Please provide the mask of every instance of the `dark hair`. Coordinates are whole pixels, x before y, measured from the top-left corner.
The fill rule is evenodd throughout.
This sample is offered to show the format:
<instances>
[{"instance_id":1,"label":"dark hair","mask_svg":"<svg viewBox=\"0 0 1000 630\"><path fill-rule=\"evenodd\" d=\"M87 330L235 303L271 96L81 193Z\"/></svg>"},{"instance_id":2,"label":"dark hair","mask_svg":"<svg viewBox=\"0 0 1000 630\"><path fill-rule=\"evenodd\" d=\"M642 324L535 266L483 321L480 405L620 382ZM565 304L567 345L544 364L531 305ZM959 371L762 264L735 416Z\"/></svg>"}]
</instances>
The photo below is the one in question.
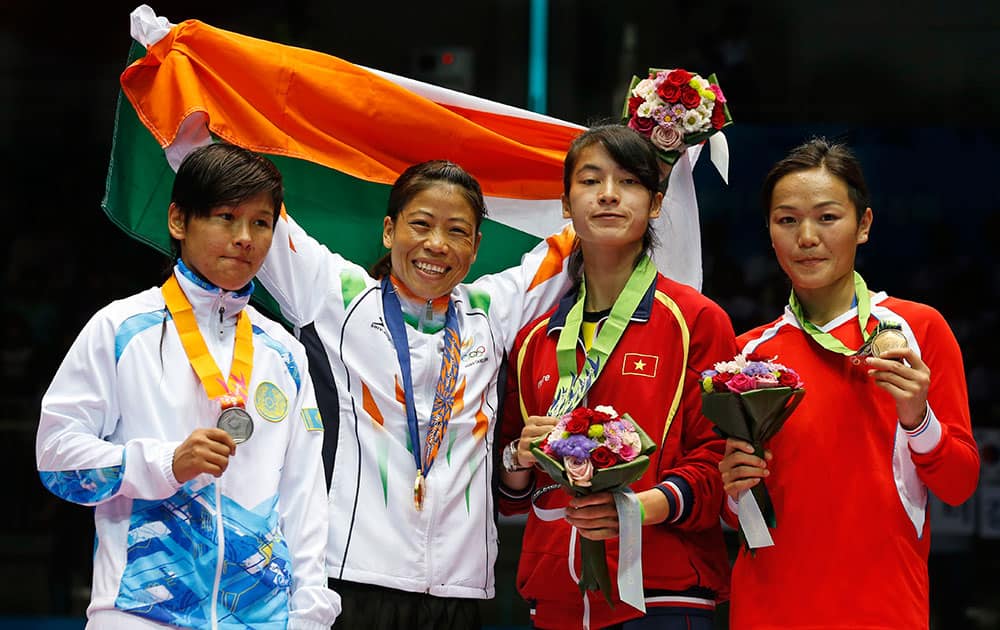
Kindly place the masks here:
<instances>
[{"instance_id":1,"label":"dark hair","mask_svg":"<svg viewBox=\"0 0 1000 630\"><path fill-rule=\"evenodd\" d=\"M574 173L581 154L584 150L596 144L601 144L611 157L620 167L636 176L653 197L660 191L660 178L659 161L655 147L649 139L630 128L616 124L607 124L593 127L584 132L573 140L564 160L563 182L565 195L569 195ZM636 261L636 265L657 243L655 233L650 222L643 236L641 252ZM579 279L582 268L582 255L578 247L572 255L569 265L570 274Z\"/></svg>"},{"instance_id":2,"label":"dark hair","mask_svg":"<svg viewBox=\"0 0 1000 630\"><path fill-rule=\"evenodd\" d=\"M273 200L274 220L278 218L284 195L282 175L271 161L265 157L236 145L224 143L214 143L196 149L186 156L178 169L172 189L171 202L179 208L186 222L191 218L208 216L212 209L224 205L237 205L250 198L267 192ZM180 251L180 243L171 237L171 248L176 258Z\"/></svg>"},{"instance_id":3,"label":"dark hair","mask_svg":"<svg viewBox=\"0 0 1000 630\"><path fill-rule=\"evenodd\" d=\"M477 234L483 221L487 214L487 210L480 185L476 179L459 165L446 160L431 160L412 165L397 178L390 191L386 214L394 223L402 211L420 192L439 185L453 185L459 188L462 194L475 215L475 230ZM376 278L387 276L391 270L391 251L378 260L371 268L371 275Z\"/></svg>"},{"instance_id":4,"label":"dark hair","mask_svg":"<svg viewBox=\"0 0 1000 630\"><path fill-rule=\"evenodd\" d=\"M762 198L765 220L769 217L774 188L779 180L787 175L801 171L823 168L846 184L851 202L855 205L856 217L859 221L870 204L869 192L863 174L860 163L855 155L845 144L832 142L822 137L816 137L794 148L781 160L775 164L765 178L762 190Z\"/></svg>"}]
</instances>

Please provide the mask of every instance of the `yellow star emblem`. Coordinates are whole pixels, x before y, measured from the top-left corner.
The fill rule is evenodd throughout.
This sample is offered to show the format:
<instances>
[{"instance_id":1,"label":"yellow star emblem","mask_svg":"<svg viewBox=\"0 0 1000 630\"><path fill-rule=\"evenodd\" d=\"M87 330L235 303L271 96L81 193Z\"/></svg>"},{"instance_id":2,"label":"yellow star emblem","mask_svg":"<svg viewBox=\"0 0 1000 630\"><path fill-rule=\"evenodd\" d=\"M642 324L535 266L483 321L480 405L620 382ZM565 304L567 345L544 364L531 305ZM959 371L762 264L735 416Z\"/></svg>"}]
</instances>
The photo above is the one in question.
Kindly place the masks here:
<instances>
[{"instance_id":1,"label":"yellow star emblem","mask_svg":"<svg viewBox=\"0 0 1000 630\"><path fill-rule=\"evenodd\" d=\"M645 368L645 362L640 359L636 361L634 365L634 369L638 371L643 371Z\"/></svg>"}]
</instances>

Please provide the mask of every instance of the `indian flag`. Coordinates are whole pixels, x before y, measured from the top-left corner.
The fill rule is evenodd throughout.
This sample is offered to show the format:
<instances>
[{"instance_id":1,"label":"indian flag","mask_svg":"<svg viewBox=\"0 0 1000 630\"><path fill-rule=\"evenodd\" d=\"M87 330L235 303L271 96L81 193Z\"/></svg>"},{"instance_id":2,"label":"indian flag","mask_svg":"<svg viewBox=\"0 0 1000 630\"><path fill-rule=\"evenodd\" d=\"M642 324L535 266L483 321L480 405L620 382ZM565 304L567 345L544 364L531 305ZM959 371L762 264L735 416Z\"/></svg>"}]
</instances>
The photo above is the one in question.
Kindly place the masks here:
<instances>
[{"instance_id":1,"label":"indian flag","mask_svg":"<svg viewBox=\"0 0 1000 630\"><path fill-rule=\"evenodd\" d=\"M361 67L328 55L232 33L190 19L174 26L143 4L131 14L134 44L130 62L121 76L121 94L116 113L115 134L103 206L110 219L134 237L165 252L170 250L165 218L175 171L185 156L196 147L219 139L265 154L274 161L285 177L286 209L309 232L333 250L365 266L382 255L381 228L391 183L411 164L431 159L449 159L461 165L481 182L488 209L481 250L469 278L512 266L539 240L561 228L562 161L570 142L585 128L572 123L394 75ZM701 147L693 147L674 168L658 231L662 244L655 262L665 274L700 288L701 274L697 208L691 171Z\"/></svg>"}]
</instances>

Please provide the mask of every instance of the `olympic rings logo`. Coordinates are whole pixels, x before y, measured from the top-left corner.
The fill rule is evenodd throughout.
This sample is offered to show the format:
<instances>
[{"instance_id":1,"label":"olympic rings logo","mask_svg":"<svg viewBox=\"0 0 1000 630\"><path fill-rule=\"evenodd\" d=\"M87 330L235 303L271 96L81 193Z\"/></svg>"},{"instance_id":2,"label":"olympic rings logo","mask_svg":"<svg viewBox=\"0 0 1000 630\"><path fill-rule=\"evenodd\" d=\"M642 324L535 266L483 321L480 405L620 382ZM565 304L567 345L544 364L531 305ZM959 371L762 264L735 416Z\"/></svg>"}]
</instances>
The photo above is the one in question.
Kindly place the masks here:
<instances>
[{"instance_id":1,"label":"olympic rings logo","mask_svg":"<svg viewBox=\"0 0 1000 630\"><path fill-rule=\"evenodd\" d=\"M481 345L471 350L466 354L464 355L463 359L473 359L481 357L486 354L486 348Z\"/></svg>"}]
</instances>

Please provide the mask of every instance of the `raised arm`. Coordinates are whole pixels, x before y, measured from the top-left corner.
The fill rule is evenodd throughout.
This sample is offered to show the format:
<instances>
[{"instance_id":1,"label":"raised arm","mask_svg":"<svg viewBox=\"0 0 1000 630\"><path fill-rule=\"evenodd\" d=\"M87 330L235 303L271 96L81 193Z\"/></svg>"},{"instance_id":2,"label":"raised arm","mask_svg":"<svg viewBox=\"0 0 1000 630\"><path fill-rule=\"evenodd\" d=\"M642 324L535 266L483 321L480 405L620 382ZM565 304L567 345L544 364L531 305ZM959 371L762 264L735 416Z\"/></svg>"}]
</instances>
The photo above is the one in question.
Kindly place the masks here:
<instances>
[{"instance_id":1,"label":"raised arm","mask_svg":"<svg viewBox=\"0 0 1000 630\"><path fill-rule=\"evenodd\" d=\"M339 292L345 284L364 282L367 275L363 269L330 250L311 236L289 216L283 212L276 223L270 250L257 276L267 290L277 301L285 318L298 328L314 321L330 294Z\"/></svg>"},{"instance_id":2,"label":"raised arm","mask_svg":"<svg viewBox=\"0 0 1000 630\"><path fill-rule=\"evenodd\" d=\"M491 320L495 322L504 335L503 343L506 350L511 349L518 331L552 307L572 283L567 271L568 258L573 248L575 233L571 225L567 224L561 232L551 235L522 257L520 265L496 274L483 276L472 285L471 292L482 291L489 299L488 309Z\"/></svg>"}]
</instances>

